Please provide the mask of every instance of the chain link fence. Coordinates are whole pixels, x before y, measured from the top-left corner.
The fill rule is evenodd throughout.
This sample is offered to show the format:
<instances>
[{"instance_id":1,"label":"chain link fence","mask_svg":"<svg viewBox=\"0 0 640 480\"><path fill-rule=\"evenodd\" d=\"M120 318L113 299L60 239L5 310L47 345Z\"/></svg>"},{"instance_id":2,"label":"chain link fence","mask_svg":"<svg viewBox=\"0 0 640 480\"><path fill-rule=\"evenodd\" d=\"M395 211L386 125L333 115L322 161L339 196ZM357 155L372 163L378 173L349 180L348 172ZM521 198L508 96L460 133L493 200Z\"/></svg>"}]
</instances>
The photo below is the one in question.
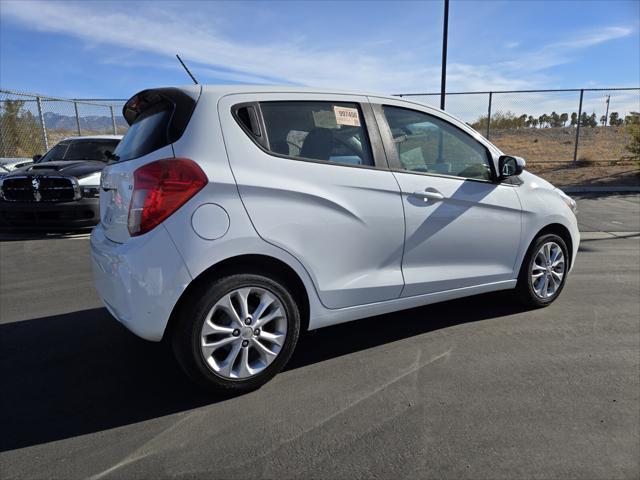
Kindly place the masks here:
<instances>
[{"instance_id":1,"label":"chain link fence","mask_svg":"<svg viewBox=\"0 0 640 480\"><path fill-rule=\"evenodd\" d=\"M506 153L524 157L527 162L527 169L559 186L640 186L640 87L628 88L461 92L446 93L445 109L477 130ZM440 93L397 95L438 108L440 104Z\"/></svg>"},{"instance_id":2,"label":"chain link fence","mask_svg":"<svg viewBox=\"0 0 640 480\"><path fill-rule=\"evenodd\" d=\"M626 182L639 183L640 149L640 87L627 88L506 91L454 92L446 94L446 110L479 131L505 152L524 157L528 163L528 169L560 185L588 183L605 179L617 182L625 175ZM30 157L36 154L42 154L62 139L68 136L125 133L128 127L121 113L125 99L64 99L5 90L0 90L0 158L13 157ZM410 93L397 95L436 107L440 104L440 93Z\"/></svg>"},{"instance_id":3,"label":"chain link fence","mask_svg":"<svg viewBox=\"0 0 640 480\"><path fill-rule=\"evenodd\" d=\"M633 129L640 125L640 88L613 88L609 89L586 89L468 92L455 92L446 94L445 103L447 112L461 119L482 133L503 151L523 156L530 162L604 162L608 163L630 161L633 155L629 148L634 143ZM397 96L421 102L437 108L440 103L440 93L398 94Z\"/></svg>"},{"instance_id":4,"label":"chain link fence","mask_svg":"<svg viewBox=\"0 0 640 480\"><path fill-rule=\"evenodd\" d=\"M127 125L121 113L125 100L76 100L57 98L5 90L0 90L0 158L29 157L38 154L43 154L50 148L64 138L72 136L111 134L123 134L127 130Z\"/></svg>"}]
</instances>

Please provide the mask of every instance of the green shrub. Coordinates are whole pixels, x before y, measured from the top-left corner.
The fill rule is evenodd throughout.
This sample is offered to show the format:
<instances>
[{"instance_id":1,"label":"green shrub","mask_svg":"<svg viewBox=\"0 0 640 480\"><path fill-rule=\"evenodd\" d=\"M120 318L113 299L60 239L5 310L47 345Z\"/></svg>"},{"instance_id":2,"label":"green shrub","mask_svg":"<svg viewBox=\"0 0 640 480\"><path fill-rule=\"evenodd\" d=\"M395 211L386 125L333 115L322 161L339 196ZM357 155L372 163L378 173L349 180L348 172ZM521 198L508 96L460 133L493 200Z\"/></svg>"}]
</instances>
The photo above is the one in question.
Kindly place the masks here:
<instances>
[{"instance_id":1,"label":"green shrub","mask_svg":"<svg viewBox=\"0 0 640 480\"><path fill-rule=\"evenodd\" d=\"M632 160L640 166L640 124L635 124L631 123L626 125L626 127L630 136L630 142L624 147L631 154L625 157Z\"/></svg>"}]
</instances>

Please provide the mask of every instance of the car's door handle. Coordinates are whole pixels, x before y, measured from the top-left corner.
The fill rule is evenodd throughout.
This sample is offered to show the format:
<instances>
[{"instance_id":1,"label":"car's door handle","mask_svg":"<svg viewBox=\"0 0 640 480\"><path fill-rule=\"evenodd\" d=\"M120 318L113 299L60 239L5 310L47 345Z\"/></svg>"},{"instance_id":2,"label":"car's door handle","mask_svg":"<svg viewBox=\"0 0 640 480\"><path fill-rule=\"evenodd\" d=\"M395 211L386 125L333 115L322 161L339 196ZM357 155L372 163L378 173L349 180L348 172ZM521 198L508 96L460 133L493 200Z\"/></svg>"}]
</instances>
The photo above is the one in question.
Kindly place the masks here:
<instances>
[{"instance_id":1,"label":"car's door handle","mask_svg":"<svg viewBox=\"0 0 640 480\"><path fill-rule=\"evenodd\" d=\"M417 191L413 192L413 196L423 199L425 202L430 200L435 201L440 201L444 199L444 196L439 192L431 190L427 190L425 191Z\"/></svg>"}]
</instances>

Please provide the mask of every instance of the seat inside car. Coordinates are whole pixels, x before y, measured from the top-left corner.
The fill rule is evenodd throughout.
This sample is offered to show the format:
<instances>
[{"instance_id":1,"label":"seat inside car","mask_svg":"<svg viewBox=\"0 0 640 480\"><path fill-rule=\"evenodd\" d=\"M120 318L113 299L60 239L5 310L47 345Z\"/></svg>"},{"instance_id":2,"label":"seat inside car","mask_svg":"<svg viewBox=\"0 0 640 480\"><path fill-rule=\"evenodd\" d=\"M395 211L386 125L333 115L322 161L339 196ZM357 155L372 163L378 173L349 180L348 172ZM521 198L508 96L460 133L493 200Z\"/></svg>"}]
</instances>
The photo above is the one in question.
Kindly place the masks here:
<instances>
[{"instance_id":1,"label":"seat inside car","mask_svg":"<svg viewBox=\"0 0 640 480\"><path fill-rule=\"evenodd\" d=\"M332 151L333 145L333 134L331 130L326 128L315 128L309 132L309 133L304 140L300 153L301 157L323 160L328 160Z\"/></svg>"}]
</instances>

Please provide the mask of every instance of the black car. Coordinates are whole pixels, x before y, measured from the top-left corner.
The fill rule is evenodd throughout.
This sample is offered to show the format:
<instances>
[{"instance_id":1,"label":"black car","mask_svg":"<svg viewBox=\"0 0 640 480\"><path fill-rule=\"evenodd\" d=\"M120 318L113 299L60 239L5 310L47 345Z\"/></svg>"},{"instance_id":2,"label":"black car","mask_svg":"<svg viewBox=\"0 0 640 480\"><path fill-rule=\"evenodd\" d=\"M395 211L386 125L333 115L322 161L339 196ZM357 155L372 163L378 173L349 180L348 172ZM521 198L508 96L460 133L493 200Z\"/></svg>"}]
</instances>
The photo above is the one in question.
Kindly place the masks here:
<instances>
[{"instance_id":1,"label":"black car","mask_svg":"<svg viewBox=\"0 0 640 480\"><path fill-rule=\"evenodd\" d=\"M122 137L114 135L78 137L67 138L58 143L43 156L35 156L33 164L13 171L0 178L0 230L25 229L32 229L52 231L59 230L71 230L94 226L99 222L99 196L101 171L113 157L112 154Z\"/></svg>"}]
</instances>

